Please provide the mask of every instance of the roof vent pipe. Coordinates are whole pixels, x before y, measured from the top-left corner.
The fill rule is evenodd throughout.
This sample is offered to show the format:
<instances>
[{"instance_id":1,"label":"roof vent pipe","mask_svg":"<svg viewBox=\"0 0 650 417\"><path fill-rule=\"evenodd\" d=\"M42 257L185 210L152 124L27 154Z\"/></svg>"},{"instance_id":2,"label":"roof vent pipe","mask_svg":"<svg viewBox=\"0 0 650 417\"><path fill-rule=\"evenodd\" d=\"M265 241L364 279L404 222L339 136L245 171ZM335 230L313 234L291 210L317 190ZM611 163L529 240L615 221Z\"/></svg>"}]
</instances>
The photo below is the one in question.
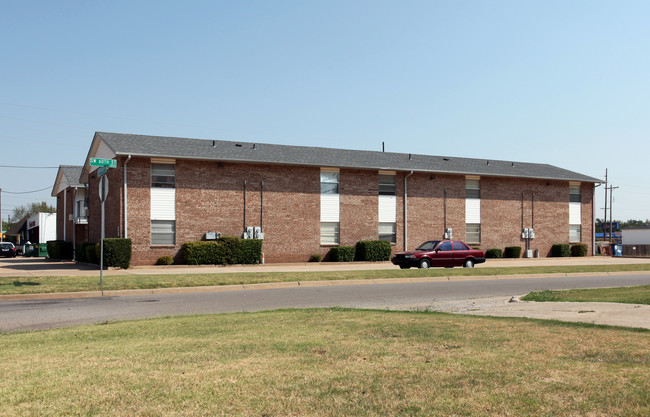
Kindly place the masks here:
<instances>
[{"instance_id":1,"label":"roof vent pipe","mask_svg":"<svg viewBox=\"0 0 650 417\"><path fill-rule=\"evenodd\" d=\"M215 147L216 146L216 142L214 139L212 142L212 147Z\"/></svg>"},{"instance_id":2,"label":"roof vent pipe","mask_svg":"<svg viewBox=\"0 0 650 417\"><path fill-rule=\"evenodd\" d=\"M252 149L255 150L256 148L256 144L253 144Z\"/></svg>"},{"instance_id":3,"label":"roof vent pipe","mask_svg":"<svg viewBox=\"0 0 650 417\"><path fill-rule=\"evenodd\" d=\"M486 160L486 165L488 165L488 167L490 163L489 159L487 162Z\"/></svg>"},{"instance_id":4,"label":"roof vent pipe","mask_svg":"<svg viewBox=\"0 0 650 417\"><path fill-rule=\"evenodd\" d=\"M411 160L412 160L412 155L410 152L409 155L408 159Z\"/></svg>"},{"instance_id":5,"label":"roof vent pipe","mask_svg":"<svg viewBox=\"0 0 650 417\"><path fill-rule=\"evenodd\" d=\"M385 152L385 142L382 141L382 152Z\"/></svg>"}]
</instances>

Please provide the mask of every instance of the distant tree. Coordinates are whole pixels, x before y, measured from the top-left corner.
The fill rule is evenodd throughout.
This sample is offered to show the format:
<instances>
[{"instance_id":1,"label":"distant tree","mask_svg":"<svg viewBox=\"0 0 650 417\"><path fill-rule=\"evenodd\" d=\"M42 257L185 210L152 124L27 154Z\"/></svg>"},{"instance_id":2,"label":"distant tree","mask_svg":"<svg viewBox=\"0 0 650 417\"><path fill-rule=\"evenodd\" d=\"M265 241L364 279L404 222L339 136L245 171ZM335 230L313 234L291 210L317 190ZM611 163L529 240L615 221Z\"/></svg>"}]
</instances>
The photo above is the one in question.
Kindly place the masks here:
<instances>
[{"instance_id":1,"label":"distant tree","mask_svg":"<svg viewBox=\"0 0 650 417\"><path fill-rule=\"evenodd\" d=\"M645 221L641 220L628 220L624 221L614 220L613 223L618 223L619 227L613 231L619 231L626 228L635 227L650 227L650 219L646 219ZM603 223L609 224L609 221L605 222L597 218L595 223L596 233L603 233ZM606 231L609 232L609 230Z\"/></svg>"},{"instance_id":2,"label":"distant tree","mask_svg":"<svg viewBox=\"0 0 650 417\"><path fill-rule=\"evenodd\" d=\"M13 209L12 218L13 221L16 222L27 216L30 216L36 213L56 213L56 208L52 206L47 204L47 202L43 201L39 203L32 203L28 205L18 206Z\"/></svg>"}]
</instances>

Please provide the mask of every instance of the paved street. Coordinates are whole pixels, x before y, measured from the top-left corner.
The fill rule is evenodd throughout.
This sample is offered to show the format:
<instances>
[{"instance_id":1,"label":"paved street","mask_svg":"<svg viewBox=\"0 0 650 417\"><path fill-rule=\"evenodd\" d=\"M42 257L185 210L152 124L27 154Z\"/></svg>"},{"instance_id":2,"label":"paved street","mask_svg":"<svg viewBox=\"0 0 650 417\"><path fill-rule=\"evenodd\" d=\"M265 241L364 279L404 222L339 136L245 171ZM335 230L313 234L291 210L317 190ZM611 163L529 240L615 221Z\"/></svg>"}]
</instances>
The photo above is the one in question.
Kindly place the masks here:
<instances>
[{"instance_id":1,"label":"paved street","mask_svg":"<svg viewBox=\"0 0 650 417\"><path fill-rule=\"evenodd\" d=\"M335 306L346 307L388 309L428 309L454 312L452 306L459 306L455 312L479 312L478 305L487 299L498 300L498 304L505 305L512 296L522 295L534 290L641 285L650 284L650 274L627 274L616 276L578 276L546 278L480 279L463 279L447 281L391 283L363 283L359 284L341 283L316 284L297 287L233 290L180 293L14 301L0 301L0 331L55 328L110 321L180 315L237 312L249 312L282 308L329 307ZM638 318L644 324L650 325L650 314Z\"/></svg>"}]
</instances>

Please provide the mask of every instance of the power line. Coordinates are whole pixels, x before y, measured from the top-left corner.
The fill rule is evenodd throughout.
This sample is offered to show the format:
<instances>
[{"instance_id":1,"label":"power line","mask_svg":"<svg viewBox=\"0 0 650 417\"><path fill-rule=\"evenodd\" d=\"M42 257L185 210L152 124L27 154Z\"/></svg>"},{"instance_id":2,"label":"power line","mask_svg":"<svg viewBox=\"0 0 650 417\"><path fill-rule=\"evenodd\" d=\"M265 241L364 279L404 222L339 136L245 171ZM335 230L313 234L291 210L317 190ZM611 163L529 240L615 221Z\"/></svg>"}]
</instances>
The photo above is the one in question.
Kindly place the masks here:
<instances>
[{"instance_id":1,"label":"power line","mask_svg":"<svg viewBox=\"0 0 650 417\"><path fill-rule=\"evenodd\" d=\"M12 168L31 169L57 169L60 167L56 166L27 166L9 165L0 165L0 168Z\"/></svg>"},{"instance_id":2,"label":"power line","mask_svg":"<svg viewBox=\"0 0 650 417\"><path fill-rule=\"evenodd\" d=\"M34 193L50 189L49 185L48 187L43 188L38 190L23 192L13 192L5 191L0 189L1 194L2 193L9 194L25 194Z\"/></svg>"}]
</instances>

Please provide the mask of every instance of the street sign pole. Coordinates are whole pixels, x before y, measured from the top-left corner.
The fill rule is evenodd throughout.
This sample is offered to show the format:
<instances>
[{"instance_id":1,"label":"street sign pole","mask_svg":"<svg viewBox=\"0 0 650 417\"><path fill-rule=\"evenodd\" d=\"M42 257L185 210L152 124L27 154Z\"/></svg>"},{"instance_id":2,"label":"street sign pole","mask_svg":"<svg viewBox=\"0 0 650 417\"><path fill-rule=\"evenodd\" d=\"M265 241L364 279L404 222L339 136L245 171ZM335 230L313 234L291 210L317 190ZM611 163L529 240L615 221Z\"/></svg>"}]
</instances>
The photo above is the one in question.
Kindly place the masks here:
<instances>
[{"instance_id":1,"label":"street sign pole","mask_svg":"<svg viewBox=\"0 0 650 417\"><path fill-rule=\"evenodd\" d=\"M103 284L103 253L105 233L105 202L108 191L109 182L108 177L104 175L100 178L99 185L99 195L101 202L101 228L100 251L100 289Z\"/></svg>"},{"instance_id":2,"label":"street sign pole","mask_svg":"<svg viewBox=\"0 0 650 417\"><path fill-rule=\"evenodd\" d=\"M100 289L103 284L103 252L105 232L105 203L102 198L101 209L101 229L100 252ZM102 177L102 181L105 177Z\"/></svg>"}]
</instances>

